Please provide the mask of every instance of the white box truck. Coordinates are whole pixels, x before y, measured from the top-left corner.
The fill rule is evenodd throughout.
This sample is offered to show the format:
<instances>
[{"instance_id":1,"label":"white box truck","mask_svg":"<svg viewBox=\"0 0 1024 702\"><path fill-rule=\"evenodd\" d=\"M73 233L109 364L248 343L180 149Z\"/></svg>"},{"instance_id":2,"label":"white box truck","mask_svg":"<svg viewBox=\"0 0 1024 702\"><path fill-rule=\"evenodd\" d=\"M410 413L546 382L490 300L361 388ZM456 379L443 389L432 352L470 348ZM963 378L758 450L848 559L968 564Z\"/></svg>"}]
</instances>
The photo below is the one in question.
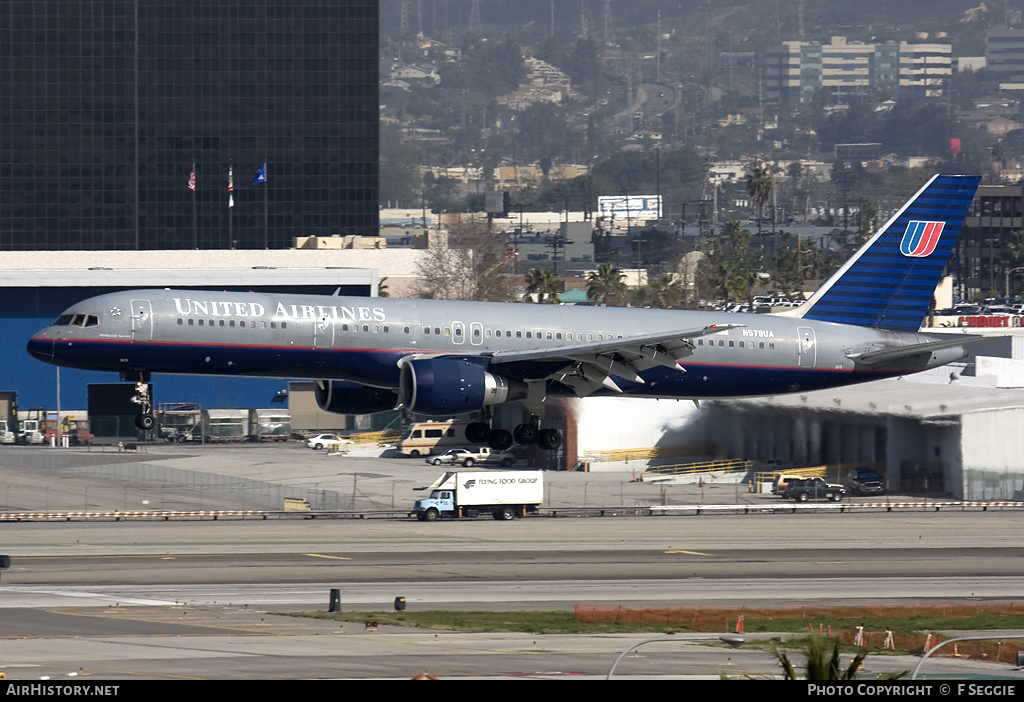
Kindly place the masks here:
<instances>
[{"instance_id":1,"label":"white box truck","mask_svg":"<svg viewBox=\"0 0 1024 702\"><path fill-rule=\"evenodd\" d=\"M495 520L510 520L528 513L536 513L543 502L543 471L488 471L484 472L447 472L428 488L430 497L416 501L413 512L420 521L434 521L442 517L470 518L489 511Z\"/></svg>"}]
</instances>

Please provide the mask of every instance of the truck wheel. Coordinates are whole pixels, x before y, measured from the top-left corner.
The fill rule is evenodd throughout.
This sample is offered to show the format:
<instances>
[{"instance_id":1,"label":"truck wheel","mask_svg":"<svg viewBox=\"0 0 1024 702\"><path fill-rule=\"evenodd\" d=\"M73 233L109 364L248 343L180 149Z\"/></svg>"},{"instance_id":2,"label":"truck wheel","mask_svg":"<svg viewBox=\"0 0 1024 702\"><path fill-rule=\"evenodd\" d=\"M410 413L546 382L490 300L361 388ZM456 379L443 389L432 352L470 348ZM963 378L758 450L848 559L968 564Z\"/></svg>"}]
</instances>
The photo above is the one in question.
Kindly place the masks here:
<instances>
[{"instance_id":1,"label":"truck wheel","mask_svg":"<svg viewBox=\"0 0 1024 702\"><path fill-rule=\"evenodd\" d=\"M427 510L424 516L424 520L429 522L433 522L438 520L439 514L437 510L433 508Z\"/></svg>"},{"instance_id":2,"label":"truck wheel","mask_svg":"<svg viewBox=\"0 0 1024 702\"><path fill-rule=\"evenodd\" d=\"M504 467L509 467L514 463L513 459L509 458L504 458L501 462L501 466Z\"/></svg>"},{"instance_id":3,"label":"truck wheel","mask_svg":"<svg viewBox=\"0 0 1024 702\"><path fill-rule=\"evenodd\" d=\"M832 500L836 502L840 502L842 499L842 494L838 493L836 493L832 495Z\"/></svg>"},{"instance_id":4,"label":"truck wheel","mask_svg":"<svg viewBox=\"0 0 1024 702\"><path fill-rule=\"evenodd\" d=\"M421 453L417 450L414 450L410 451L409 456L412 458L419 458Z\"/></svg>"},{"instance_id":5,"label":"truck wheel","mask_svg":"<svg viewBox=\"0 0 1024 702\"><path fill-rule=\"evenodd\" d=\"M799 494L797 499L801 502L807 502L809 499L809 494L805 492Z\"/></svg>"},{"instance_id":6,"label":"truck wheel","mask_svg":"<svg viewBox=\"0 0 1024 702\"><path fill-rule=\"evenodd\" d=\"M496 509L493 513L494 520L507 521L515 519L515 512L512 507L504 507L506 508Z\"/></svg>"},{"instance_id":7,"label":"truck wheel","mask_svg":"<svg viewBox=\"0 0 1024 702\"><path fill-rule=\"evenodd\" d=\"M464 467L471 467L474 465L475 461L472 457L467 457L463 462Z\"/></svg>"}]
</instances>

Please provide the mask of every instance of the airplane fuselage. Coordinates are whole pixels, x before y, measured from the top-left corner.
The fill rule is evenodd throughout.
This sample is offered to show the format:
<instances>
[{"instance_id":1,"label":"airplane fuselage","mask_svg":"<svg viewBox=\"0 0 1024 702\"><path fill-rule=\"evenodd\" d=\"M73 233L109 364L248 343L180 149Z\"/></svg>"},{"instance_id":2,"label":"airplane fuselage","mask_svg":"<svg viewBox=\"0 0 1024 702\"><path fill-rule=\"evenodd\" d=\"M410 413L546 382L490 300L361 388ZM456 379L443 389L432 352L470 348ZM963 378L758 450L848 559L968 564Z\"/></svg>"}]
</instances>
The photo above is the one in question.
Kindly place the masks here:
<instances>
[{"instance_id":1,"label":"airplane fuselage","mask_svg":"<svg viewBox=\"0 0 1024 702\"><path fill-rule=\"evenodd\" d=\"M679 368L657 366L643 370L638 379L614 378L623 393L637 396L679 398L758 396L833 387L925 370L964 356L961 347L917 354L885 363L862 365L847 356L851 350L865 351L927 343L941 337L772 315L549 305L147 289L114 293L91 298L68 309L57 321L31 338L27 348L37 358L57 365L123 373L160 373L344 380L378 388L398 390L401 359L433 355L460 356L485 365L493 353L536 350L543 352L672 330L742 324L689 339L694 353L679 361ZM523 381L541 378L566 362L541 358L502 365L502 375Z\"/></svg>"}]
</instances>

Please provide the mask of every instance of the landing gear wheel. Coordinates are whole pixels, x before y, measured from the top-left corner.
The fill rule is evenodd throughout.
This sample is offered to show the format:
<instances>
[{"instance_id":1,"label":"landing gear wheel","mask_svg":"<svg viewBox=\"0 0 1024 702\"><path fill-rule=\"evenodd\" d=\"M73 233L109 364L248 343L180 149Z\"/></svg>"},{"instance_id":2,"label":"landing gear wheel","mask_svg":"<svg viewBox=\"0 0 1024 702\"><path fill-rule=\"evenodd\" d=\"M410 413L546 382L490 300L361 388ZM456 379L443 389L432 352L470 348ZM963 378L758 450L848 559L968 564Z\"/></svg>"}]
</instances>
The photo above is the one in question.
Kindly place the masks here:
<instances>
[{"instance_id":1,"label":"landing gear wheel","mask_svg":"<svg viewBox=\"0 0 1024 702\"><path fill-rule=\"evenodd\" d=\"M519 425L513 430L513 435L515 442L521 445L530 445L537 442L539 434L539 429L535 424L529 423Z\"/></svg>"},{"instance_id":2,"label":"landing gear wheel","mask_svg":"<svg viewBox=\"0 0 1024 702\"><path fill-rule=\"evenodd\" d=\"M467 425L465 432L467 441L474 444L482 444L487 443L491 431L489 425L484 422L474 422Z\"/></svg>"},{"instance_id":3,"label":"landing gear wheel","mask_svg":"<svg viewBox=\"0 0 1024 702\"><path fill-rule=\"evenodd\" d=\"M506 430L499 429L491 431L487 443L492 450L499 451L505 451L510 448L513 442L513 438L512 433Z\"/></svg>"},{"instance_id":4,"label":"landing gear wheel","mask_svg":"<svg viewBox=\"0 0 1024 702\"><path fill-rule=\"evenodd\" d=\"M135 421L137 428L143 431L151 431L155 425L155 419L153 415L146 412L145 414L137 415Z\"/></svg>"},{"instance_id":5,"label":"landing gear wheel","mask_svg":"<svg viewBox=\"0 0 1024 702\"><path fill-rule=\"evenodd\" d=\"M544 429L539 431L537 440L537 444L542 450L553 451L559 448L562 443L562 437L559 432L551 429Z\"/></svg>"}]
</instances>

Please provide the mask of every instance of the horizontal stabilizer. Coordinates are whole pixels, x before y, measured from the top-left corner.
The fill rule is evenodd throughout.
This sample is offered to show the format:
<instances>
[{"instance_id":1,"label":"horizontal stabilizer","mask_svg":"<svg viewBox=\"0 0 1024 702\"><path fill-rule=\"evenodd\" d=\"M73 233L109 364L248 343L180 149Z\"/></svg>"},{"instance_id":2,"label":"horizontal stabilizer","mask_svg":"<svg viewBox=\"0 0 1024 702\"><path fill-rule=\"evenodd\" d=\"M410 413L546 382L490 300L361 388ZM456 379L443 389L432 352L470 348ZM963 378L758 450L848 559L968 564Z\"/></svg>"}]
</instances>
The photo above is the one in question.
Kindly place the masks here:
<instances>
[{"instance_id":1,"label":"horizontal stabilizer","mask_svg":"<svg viewBox=\"0 0 1024 702\"><path fill-rule=\"evenodd\" d=\"M966 346L992 337L976 336L965 336L961 338L874 350L850 350L846 352L846 357L858 363L872 365L908 357L924 353L928 353L960 346Z\"/></svg>"}]
</instances>

